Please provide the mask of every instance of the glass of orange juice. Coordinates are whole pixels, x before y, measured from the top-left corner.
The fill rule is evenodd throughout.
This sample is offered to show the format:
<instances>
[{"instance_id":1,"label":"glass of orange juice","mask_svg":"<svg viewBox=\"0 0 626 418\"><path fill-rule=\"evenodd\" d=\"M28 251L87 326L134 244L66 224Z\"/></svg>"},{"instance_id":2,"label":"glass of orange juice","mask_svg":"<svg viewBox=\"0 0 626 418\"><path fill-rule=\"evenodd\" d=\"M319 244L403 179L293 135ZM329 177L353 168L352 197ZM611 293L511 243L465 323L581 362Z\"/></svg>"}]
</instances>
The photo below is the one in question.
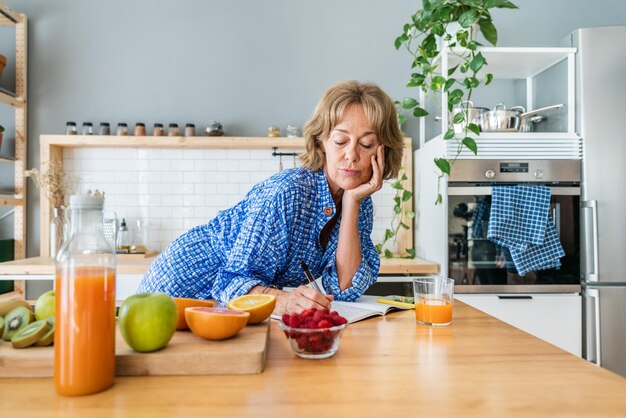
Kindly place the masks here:
<instances>
[{"instance_id":1,"label":"glass of orange juice","mask_svg":"<svg viewBox=\"0 0 626 418\"><path fill-rule=\"evenodd\" d=\"M445 326L451 324L452 320L453 294L454 280L449 278L434 276L430 277L417 277L413 279L416 321L421 324L435 326Z\"/></svg>"}]
</instances>

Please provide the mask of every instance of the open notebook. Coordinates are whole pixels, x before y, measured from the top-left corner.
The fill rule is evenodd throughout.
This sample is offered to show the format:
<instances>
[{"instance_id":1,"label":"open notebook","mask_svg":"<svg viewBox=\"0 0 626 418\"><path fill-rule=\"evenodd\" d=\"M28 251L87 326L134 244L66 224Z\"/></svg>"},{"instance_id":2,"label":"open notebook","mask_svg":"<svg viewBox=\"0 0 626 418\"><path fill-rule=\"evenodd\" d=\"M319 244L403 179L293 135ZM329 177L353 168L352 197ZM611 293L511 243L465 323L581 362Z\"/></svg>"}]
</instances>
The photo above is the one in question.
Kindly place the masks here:
<instances>
[{"instance_id":1,"label":"open notebook","mask_svg":"<svg viewBox=\"0 0 626 418\"><path fill-rule=\"evenodd\" d=\"M388 296L384 297L365 295L353 302L349 302L333 301L331 310L334 310L347 319L349 323L357 322L370 317L377 316L385 316L389 311L393 310L412 309L411 303L397 303L399 300L397 296ZM272 319L281 319L280 315L272 315ZM377 299L387 301L384 303L378 302Z\"/></svg>"}]
</instances>

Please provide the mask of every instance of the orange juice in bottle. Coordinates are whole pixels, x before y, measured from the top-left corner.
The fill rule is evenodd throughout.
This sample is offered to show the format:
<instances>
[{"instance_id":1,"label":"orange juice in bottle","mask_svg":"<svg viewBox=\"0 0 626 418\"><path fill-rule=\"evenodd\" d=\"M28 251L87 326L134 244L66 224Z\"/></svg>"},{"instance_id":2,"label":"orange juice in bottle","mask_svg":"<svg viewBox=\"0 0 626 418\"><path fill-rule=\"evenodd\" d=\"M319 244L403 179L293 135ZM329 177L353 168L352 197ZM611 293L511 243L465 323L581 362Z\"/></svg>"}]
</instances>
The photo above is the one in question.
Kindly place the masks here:
<instances>
[{"instance_id":1,"label":"orange juice in bottle","mask_svg":"<svg viewBox=\"0 0 626 418\"><path fill-rule=\"evenodd\" d=\"M56 259L56 296L54 381L57 392L64 395L84 395L98 392L113 386L115 373L115 256L112 243L107 242L102 233L102 211L105 198L99 194L70 196L70 236L61 249Z\"/></svg>"}]
</instances>

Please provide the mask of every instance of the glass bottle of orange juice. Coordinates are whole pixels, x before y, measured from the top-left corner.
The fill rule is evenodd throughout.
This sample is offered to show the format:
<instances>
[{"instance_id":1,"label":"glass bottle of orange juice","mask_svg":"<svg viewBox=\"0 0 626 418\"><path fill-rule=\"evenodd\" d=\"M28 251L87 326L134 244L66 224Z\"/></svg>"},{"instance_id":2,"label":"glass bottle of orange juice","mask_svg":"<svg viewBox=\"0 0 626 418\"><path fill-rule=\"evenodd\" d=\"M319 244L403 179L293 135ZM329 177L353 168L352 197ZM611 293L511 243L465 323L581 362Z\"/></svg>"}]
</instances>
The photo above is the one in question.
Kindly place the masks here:
<instances>
[{"instance_id":1,"label":"glass bottle of orange juice","mask_svg":"<svg viewBox=\"0 0 626 418\"><path fill-rule=\"evenodd\" d=\"M70 218L70 230L68 238L56 257L56 302L54 356L54 379L57 392L64 395L84 395L98 392L113 386L115 374L115 282L116 262L114 248L105 238L102 232L104 196L97 191L86 195L71 195L69 204Z\"/></svg>"}]
</instances>

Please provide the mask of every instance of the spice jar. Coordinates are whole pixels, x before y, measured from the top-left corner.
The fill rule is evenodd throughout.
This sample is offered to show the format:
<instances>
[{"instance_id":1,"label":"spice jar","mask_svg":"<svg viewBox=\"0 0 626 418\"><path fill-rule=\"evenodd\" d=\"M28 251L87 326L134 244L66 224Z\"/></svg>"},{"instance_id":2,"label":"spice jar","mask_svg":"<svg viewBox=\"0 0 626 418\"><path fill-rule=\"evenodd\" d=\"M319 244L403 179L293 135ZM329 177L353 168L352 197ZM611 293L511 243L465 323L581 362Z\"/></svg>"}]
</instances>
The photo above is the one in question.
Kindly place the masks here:
<instances>
[{"instance_id":1,"label":"spice jar","mask_svg":"<svg viewBox=\"0 0 626 418\"><path fill-rule=\"evenodd\" d=\"M287 125L286 129L286 133L287 137L291 138L300 136L300 132L298 127L293 125Z\"/></svg>"},{"instance_id":2,"label":"spice jar","mask_svg":"<svg viewBox=\"0 0 626 418\"><path fill-rule=\"evenodd\" d=\"M128 135L128 131L127 124L125 123L118 123L116 133L116 135L121 136L123 136Z\"/></svg>"},{"instance_id":3,"label":"spice jar","mask_svg":"<svg viewBox=\"0 0 626 418\"><path fill-rule=\"evenodd\" d=\"M103 123L100 123L99 135L109 135L111 134L110 127L109 123L105 122L101 122Z\"/></svg>"},{"instance_id":4,"label":"spice jar","mask_svg":"<svg viewBox=\"0 0 626 418\"><path fill-rule=\"evenodd\" d=\"M281 137L281 134L280 127L276 126L269 126L267 129L267 136L270 137Z\"/></svg>"},{"instance_id":5,"label":"spice jar","mask_svg":"<svg viewBox=\"0 0 626 418\"><path fill-rule=\"evenodd\" d=\"M152 135L155 136L163 136L165 135L164 131L163 124L159 123L155 123L154 126Z\"/></svg>"},{"instance_id":6,"label":"spice jar","mask_svg":"<svg viewBox=\"0 0 626 418\"><path fill-rule=\"evenodd\" d=\"M205 134L208 136L223 136L224 134L223 128L220 122L216 121L210 120L208 125L205 129Z\"/></svg>"},{"instance_id":7,"label":"spice jar","mask_svg":"<svg viewBox=\"0 0 626 418\"><path fill-rule=\"evenodd\" d=\"M93 135L93 126L91 122L84 122L83 125L82 130L82 134L85 135Z\"/></svg>"},{"instance_id":8,"label":"spice jar","mask_svg":"<svg viewBox=\"0 0 626 418\"><path fill-rule=\"evenodd\" d=\"M177 123L170 123L169 126L168 132L168 136L180 136L180 131Z\"/></svg>"},{"instance_id":9,"label":"spice jar","mask_svg":"<svg viewBox=\"0 0 626 418\"><path fill-rule=\"evenodd\" d=\"M146 136L146 131L145 124L140 122L137 122L134 129L134 135L137 136Z\"/></svg>"},{"instance_id":10,"label":"spice jar","mask_svg":"<svg viewBox=\"0 0 626 418\"><path fill-rule=\"evenodd\" d=\"M76 123L74 122L69 122L69 120L66 124L66 135L77 135L77 130Z\"/></svg>"},{"instance_id":11,"label":"spice jar","mask_svg":"<svg viewBox=\"0 0 626 418\"><path fill-rule=\"evenodd\" d=\"M185 136L190 137L192 137L196 135L195 130L195 126L194 124L188 123L185 128Z\"/></svg>"}]
</instances>

